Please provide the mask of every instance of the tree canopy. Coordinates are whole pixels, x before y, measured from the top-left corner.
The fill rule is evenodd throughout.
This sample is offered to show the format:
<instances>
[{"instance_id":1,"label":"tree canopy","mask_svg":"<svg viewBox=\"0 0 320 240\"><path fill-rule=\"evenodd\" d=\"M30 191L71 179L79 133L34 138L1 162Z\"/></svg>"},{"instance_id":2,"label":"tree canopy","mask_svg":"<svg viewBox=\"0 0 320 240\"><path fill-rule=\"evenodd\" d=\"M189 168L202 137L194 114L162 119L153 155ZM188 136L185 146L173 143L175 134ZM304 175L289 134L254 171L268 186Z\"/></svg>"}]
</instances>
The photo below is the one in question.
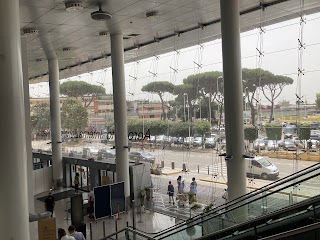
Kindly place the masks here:
<instances>
[{"instance_id":1,"label":"tree canopy","mask_svg":"<svg viewBox=\"0 0 320 240\"><path fill-rule=\"evenodd\" d=\"M73 130L78 130L82 129L86 127L88 122L88 113L86 109L81 103L78 99L70 98L66 100L63 103L61 110L61 122L62 128Z\"/></svg>"},{"instance_id":2,"label":"tree canopy","mask_svg":"<svg viewBox=\"0 0 320 240\"><path fill-rule=\"evenodd\" d=\"M43 103L35 105L31 108L31 125L32 131L41 131L45 130L50 129L50 108L48 103Z\"/></svg>"},{"instance_id":3,"label":"tree canopy","mask_svg":"<svg viewBox=\"0 0 320 240\"><path fill-rule=\"evenodd\" d=\"M144 92L148 92L156 94L160 97L161 102L162 106L162 119L166 119L165 108L165 104L163 98L164 93L168 92L169 93L173 93L174 89L174 84L170 82L166 81L155 81L143 86L141 90Z\"/></svg>"},{"instance_id":4,"label":"tree canopy","mask_svg":"<svg viewBox=\"0 0 320 240\"><path fill-rule=\"evenodd\" d=\"M81 98L84 103L85 103L85 107L88 107L91 103L95 97L106 94L105 92L105 88L101 86L91 84L84 81L69 81L62 83L60 86L60 93L67 96L68 97L77 98Z\"/></svg>"}]
</instances>

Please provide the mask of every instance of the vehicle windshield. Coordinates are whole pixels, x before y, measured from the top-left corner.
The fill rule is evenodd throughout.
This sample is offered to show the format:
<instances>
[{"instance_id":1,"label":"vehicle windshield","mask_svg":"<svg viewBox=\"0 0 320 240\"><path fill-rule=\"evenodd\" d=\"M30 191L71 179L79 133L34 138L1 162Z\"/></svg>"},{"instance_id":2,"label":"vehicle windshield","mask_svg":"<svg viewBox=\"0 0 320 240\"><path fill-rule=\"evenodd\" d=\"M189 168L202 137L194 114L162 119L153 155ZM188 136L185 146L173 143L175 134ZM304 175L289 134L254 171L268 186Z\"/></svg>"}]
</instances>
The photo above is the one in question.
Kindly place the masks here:
<instances>
[{"instance_id":1,"label":"vehicle windshield","mask_svg":"<svg viewBox=\"0 0 320 240\"><path fill-rule=\"evenodd\" d=\"M272 165L267 159L263 158L259 159L256 161L258 162L263 166L267 167Z\"/></svg>"},{"instance_id":2,"label":"vehicle windshield","mask_svg":"<svg viewBox=\"0 0 320 240\"><path fill-rule=\"evenodd\" d=\"M202 139L202 137L196 137L195 140L197 141L201 141Z\"/></svg>"},{"instance_id":3,"label":"vehicle windshield","mask_svg":"<svg viewBox=\"0 0 320 240\"><path fill-rule=\"evenodd\" d=\"M207 138L206 141L209 142L214 142L214 138Z\"/></svg>"},{"instance_id":4,"label":"vehicle windshield","mask_svg":"<svg viewBox=\"0 0 320 240\"><path fill-rule=\"evenodd\" d=\"M285 144L294 144L293 140L287 140L286 139Z\"/></svg>"}]
</instances>

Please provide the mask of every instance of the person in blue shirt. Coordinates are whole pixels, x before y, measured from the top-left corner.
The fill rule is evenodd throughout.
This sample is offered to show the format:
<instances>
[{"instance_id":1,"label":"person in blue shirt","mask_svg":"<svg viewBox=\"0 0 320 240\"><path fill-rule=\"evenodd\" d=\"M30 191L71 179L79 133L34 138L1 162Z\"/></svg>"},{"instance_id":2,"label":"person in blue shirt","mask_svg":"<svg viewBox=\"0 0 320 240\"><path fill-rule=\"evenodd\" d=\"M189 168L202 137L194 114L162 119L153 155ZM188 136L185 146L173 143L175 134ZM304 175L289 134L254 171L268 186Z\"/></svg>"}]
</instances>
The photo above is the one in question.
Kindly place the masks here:
<instances>
[{"instance_id":1,"label":"person in blue shirt","mask_svg":"<svg viewBox=\"0 0 320 240\"><path fill-rule=\"evenodd\" d=\"M190 200L190 205L191 203L196 201L197 188L197 184L194 177L193 176L192 181L190 185L190 194L192 194L192 198Z\"/></svg>"}]
</instances>

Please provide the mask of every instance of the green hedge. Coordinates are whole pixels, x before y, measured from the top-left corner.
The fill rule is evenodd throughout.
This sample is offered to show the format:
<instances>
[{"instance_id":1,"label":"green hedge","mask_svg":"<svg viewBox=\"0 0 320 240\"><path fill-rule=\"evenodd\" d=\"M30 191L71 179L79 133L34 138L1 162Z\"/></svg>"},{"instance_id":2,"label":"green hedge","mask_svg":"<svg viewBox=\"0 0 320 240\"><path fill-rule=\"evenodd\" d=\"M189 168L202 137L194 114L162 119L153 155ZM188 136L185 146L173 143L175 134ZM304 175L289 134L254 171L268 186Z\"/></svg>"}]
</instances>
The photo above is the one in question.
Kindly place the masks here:
<instances>
[{"instance_id":1,"label":"green hedge","mask_svg":"<svg viewBox=\"0 0 320 240\"><path fill-rule=\"evenodd\" d=\"M301 124L299 125L298 126L298 131L297 129L299 139L302 140L306 140L310 139L311 131L311 126L308 124Z\"/></svg>"},{"instance_id":2,"label":"green hedge","mask_svg":"<svg viewBox=\"0 0 320 240\"><path fill-rule=\"evenodd\" d=\"M258 130L256 126L250 125L245 125L244 128L244 136L245 140L253 141L257 139L258 137Z\"/></svg>"},{"instance_id":3,"label":"green hedge","mask_svg":"<svg viewBox=\"0 0 320 240\"><path fill-rule=\"evenodd\" d=\"M265 125L265 128L266 134L269 140L281 140L282 136L282 125L278 123L269 123Z\"/></svg>"}]
</instances>

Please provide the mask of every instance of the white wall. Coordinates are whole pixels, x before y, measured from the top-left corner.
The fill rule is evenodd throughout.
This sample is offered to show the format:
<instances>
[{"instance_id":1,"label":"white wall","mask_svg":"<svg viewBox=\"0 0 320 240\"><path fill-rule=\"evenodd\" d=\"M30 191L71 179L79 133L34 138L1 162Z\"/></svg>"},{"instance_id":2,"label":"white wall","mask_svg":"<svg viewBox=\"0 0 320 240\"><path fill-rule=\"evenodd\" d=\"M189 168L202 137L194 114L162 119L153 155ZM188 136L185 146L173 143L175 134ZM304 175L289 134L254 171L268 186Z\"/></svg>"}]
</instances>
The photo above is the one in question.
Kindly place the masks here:
<instances>
[{"instance_id":1,"label":"white wall","mask_svg":"<svg viewBox=\"0 0 320 240\"><path fill-rule=\"evenodd\" d=\"M47 168L38 169L33 171L33 182L34 194L36 195L43 192L48 191L49 191L52 186L52 167L45 167Z\"/></svg>"}]
</instances>

